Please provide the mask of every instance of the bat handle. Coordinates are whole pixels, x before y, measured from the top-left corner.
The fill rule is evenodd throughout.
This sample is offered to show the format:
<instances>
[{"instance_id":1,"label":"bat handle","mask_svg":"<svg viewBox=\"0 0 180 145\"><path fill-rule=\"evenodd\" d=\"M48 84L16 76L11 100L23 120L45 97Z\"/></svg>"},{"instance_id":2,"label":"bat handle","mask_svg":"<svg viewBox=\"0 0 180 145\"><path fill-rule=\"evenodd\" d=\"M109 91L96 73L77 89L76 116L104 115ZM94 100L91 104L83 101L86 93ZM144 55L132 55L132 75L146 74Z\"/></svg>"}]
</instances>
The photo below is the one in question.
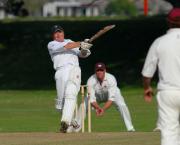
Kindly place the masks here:
<instances>
[{"instance_id":1,"label":"bat handle","mask_svg":"<svg viewBox=\"0 0 180 145\"><path fill-rule=\"evenodd\" d=\"M91 43L92 43L92 40L90 39L86 42Z\"/></svg>"},{"instance_id":2,"label":"bat handle","mask_svg":"<svg viewBox=\"0 0 180 145\"><path fill-rule=\"evenodd\" d=\"M91 43L92 43L91 39L84 39L84 42Z\"/></svg>"}]
</instances>

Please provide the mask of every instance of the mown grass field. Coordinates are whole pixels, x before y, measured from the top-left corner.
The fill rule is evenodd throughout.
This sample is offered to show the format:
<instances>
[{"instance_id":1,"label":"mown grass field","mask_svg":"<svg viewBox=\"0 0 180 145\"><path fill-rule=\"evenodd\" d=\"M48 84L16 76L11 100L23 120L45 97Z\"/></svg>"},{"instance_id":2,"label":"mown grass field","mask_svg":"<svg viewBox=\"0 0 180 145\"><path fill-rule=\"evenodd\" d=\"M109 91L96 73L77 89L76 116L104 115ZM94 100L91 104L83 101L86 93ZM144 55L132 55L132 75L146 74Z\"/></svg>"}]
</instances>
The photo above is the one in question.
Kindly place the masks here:
<instances>
[{"instance_id":1,"label":"mown grass field","mask_svg":"<svg viewBox=\"0 0 180 145\"><path fill-rule=\"evenodd\" d=\"M58 133L59 127L60 113L57 112L54 107L54 101L56 93L55 90L25 90L21 91L17 90L0 90L0 136L1 144L6 145L14 144L21 145L19 144L38 145L40 144L45 145L57 145L56 140L57 142L61 141L61 144L72 144L75 139L80 140L80 136L84 136L87 140L85 142L85 138L82 142L83 145L87 145L92 144L88 140L93 140L94 144L101 144L100 139L105 140L101 143L104 145L108 144L114 145L118 144L127 145L131 145L132 140L136 140L133 145L141 145L140 142L144 145L149 145L153 142L150 142L151 138L153 139L154 145L158 144L159 137L159 133L152 133L152 131L155 127L157 113L156 108L156 101L154 98L152 103L149 104L144 102L142 95L144 91L140 88L123 88L121 90L127 104L129 108L132 118L133 123L137 132L135 133L130 133L126 132L126 129L122 119L117 111L115 107L110 108L103 117L97 118L92 110L92 134L84 134L76 135L78 134L65 135ZM111 135L109 137L110 142L106 141L107 135ZM36 139L33 141L28 141L28 139ZM49 142L46 136L50 137ZM30 135L30 138L26 137ZM27 140L24 138L28 138ZM87 127L87 121L86 124Z\"/></svg>"}]
</instances>

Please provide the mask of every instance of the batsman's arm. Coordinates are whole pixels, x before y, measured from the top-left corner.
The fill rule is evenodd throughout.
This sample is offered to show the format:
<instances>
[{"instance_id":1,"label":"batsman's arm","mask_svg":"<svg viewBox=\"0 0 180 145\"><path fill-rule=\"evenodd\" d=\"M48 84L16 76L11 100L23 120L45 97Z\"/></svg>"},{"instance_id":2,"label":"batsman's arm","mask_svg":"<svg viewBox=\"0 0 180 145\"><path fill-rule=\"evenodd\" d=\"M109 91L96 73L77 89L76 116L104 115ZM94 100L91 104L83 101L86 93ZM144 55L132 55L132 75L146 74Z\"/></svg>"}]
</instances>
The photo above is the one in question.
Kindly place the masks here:
<instances>
[{"instance_id":1,"label":"batsman's arm","mask_svg":"<svg viewBox=\"0 0 180 145\"><path fill-rule=\"evenodd\" d=\"M78 42L70 42L65 45L64 48L69 49L77 48L77 47L84 50L89 49L93 46L93 45L87 42L83 41L79 42L81 41L76 41Z\"/></svg>"},{"instance_id":2,"label":"batsman's arm","mask_svg":"<svg viewBox=\"0 0 180 145\"><path fill-rule=\"evenodd\" d=\"M50 53L53 54L63 52L67 50L72 49L78 47L80 47L80 42L74 42L70 40L68 41L70 42L60 42L62 43L55 41L53 41L47 44L49 45L47 46Z\"/></svg>"},{"instance_id":3,"label":"batsman's arm","mask_svg":"<svg viewBox=\"0 0 180 145\"><path fill-rule=\"evenodd\" d=\"M49 42L47 48L48 46L48 49L51 54L56 53L62 52L66 50L65 49L64 47L67 43L66 42L60 43L56 41L51 41L53 42Z\"/></svg>"},{"instance_id":4,"label":"batsman's arm","mask_svg":"<svg viewBox=\"0 0 180 145\"><path fill-rule=\"evenodd\" d=\"M75 48L80 47L80 42L79 41L77 42L71 42L67 43L64 47L66 49L71 49Z\"/></svg>"}]
</instances>

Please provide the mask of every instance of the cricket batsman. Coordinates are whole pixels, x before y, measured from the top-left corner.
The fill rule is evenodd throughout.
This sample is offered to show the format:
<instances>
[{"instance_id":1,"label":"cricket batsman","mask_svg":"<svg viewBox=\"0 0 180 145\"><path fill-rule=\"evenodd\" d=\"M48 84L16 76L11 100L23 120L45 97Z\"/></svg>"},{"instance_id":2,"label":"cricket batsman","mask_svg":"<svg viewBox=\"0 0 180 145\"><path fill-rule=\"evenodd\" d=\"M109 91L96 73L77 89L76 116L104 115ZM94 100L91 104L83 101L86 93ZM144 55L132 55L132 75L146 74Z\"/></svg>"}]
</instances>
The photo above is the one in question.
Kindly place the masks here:
<instances>
[{"instance_id":1,"label":"cricket batsman","mask_svg":"<svg viewBox=\"0 0 180 145\"><path fill-rule=\"evenodd\" d=\"M157 97L158 107L158 116L157 127L161 132L161 145L180 145L180 8L173 8L169 13L167 19L168 24L170 29L162 36L156 39L151 46L148 52L142 72L143 77L144 91L144 100L151 103L153 91L151 87L151 80L157 68L158 68L159 80L157 89L158 89Z\"/></svg>"},{"instance_id":2,"label":"cricket batsman","mask_svg":"<svg viewBox=\"0 0 180 145\"><path fill-rule=\"evenodd\" d=\"M60 132L65 133L66 133L69 126L73 123L73 119L75 107L77 99L77 96L80 89L81 79L81 70L79 66L79 62L78 57L84 58L88 57L91 53L89 49L93 46L89 43L84 41L80 42L75 42L69 39L64 39L65 35L64 30L61 26L57 25L54 25L52 29L52 36L53 40L48 43L48 50L52 60L55 71L55 76L57 95L55 108L62 112L61 125Z\"/></svg>"}]
</instances>

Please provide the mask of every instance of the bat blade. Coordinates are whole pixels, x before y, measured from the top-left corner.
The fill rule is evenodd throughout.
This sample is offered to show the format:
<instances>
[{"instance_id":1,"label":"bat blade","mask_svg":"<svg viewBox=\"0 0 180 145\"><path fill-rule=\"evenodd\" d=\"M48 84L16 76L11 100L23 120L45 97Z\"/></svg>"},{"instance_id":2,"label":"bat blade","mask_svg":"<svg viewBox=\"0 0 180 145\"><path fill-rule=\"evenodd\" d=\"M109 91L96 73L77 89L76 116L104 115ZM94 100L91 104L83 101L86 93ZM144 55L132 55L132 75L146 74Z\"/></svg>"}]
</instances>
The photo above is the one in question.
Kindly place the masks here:
<instances>
[{"instance_id":1,"label":"bat blade","mask_svg":"<svg viewBox=\"0 0 180 145\"><path fill-rule=\"evenodd\" d=\"M96 39L100 37L100 36L104 34L108 31L114 28L116 26L114 25L110 25L106 26L102 29L100 30L94 35L90 38L88 42L91 43Z\"/></svg>"}]
</instances>

